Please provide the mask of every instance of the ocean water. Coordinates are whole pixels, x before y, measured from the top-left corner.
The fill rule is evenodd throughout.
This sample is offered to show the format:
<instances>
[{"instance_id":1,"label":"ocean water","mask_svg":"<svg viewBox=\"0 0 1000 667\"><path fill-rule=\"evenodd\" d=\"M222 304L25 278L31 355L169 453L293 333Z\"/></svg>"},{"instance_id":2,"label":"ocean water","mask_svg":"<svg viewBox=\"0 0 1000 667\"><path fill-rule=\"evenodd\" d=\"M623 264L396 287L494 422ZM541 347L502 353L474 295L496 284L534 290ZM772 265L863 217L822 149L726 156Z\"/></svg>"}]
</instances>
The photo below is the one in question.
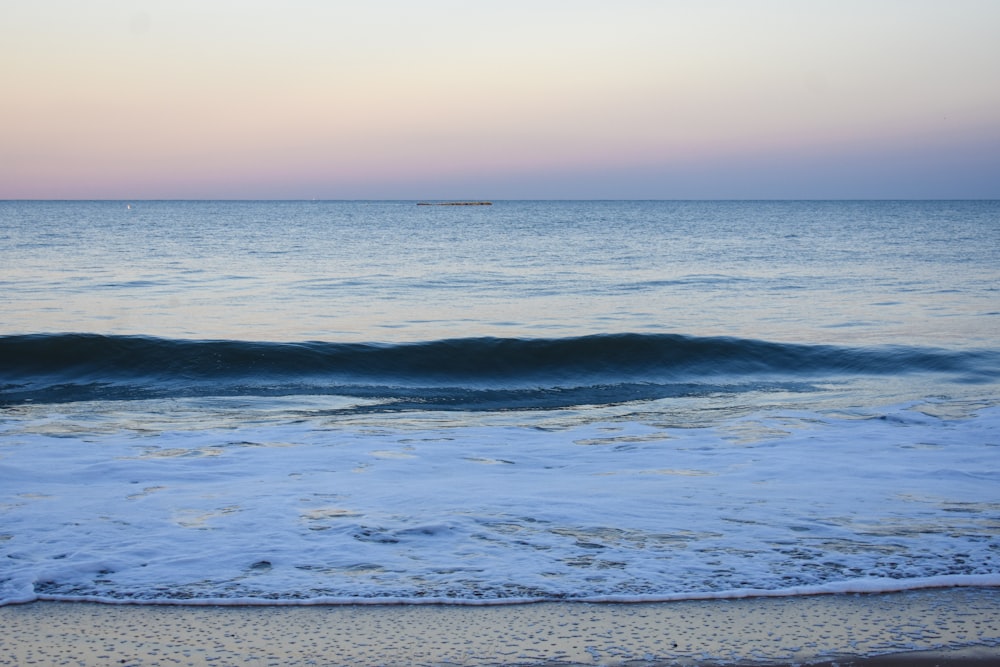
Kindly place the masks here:
<instances>
[{"instance_id":1,"label":"ocean water","mask_svg":"<svg viewBox=\"0 0 1000 667\"><path fill-rule=\"evenodd\" d=\"M537 600L652 600L1000 585L1000 202L496 202L491 206L436 207L407 202L9 202L0 209L0 604L43 599L165 603L451 602L484 604Z\"/></svg>"}]
</instances>

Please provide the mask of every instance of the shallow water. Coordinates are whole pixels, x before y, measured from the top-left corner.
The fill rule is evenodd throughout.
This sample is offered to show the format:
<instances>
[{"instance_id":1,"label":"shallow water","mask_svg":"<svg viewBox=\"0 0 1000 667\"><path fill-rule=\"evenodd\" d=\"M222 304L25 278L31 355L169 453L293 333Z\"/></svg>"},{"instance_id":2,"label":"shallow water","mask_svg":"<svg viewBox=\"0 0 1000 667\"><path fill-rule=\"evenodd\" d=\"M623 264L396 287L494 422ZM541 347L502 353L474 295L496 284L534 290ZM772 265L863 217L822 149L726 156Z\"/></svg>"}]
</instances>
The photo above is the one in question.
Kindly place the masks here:
<instances>
[{"instance_id":1,"label":"shallow water","mask_svg":"<svg viewBox=\"0 0 1000 667\"><path fill-rule=\"evenodd\" d=\"M897 590L933 584L1000 584L998 461L1000 203L994 202L497 202L491 207L418 207L412 202L132 202L2 202L0 206L0 282L5 294L0 356L0 599L239 601L652 599L844 590Z\"/></svg>"}]
</instances>

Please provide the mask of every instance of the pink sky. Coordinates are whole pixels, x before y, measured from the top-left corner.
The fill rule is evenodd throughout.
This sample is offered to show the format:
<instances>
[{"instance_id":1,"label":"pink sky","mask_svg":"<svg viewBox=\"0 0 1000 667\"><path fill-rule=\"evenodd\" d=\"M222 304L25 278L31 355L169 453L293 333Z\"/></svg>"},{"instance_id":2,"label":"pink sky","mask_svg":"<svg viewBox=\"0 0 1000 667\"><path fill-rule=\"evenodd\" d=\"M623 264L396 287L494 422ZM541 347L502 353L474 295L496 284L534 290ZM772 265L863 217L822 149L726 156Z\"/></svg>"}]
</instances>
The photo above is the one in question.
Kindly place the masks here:
<instances>
[{"instance_id":1,"label":"pink sky","mask_svg":"<svg viewBox=\"0 0 1000 667\"><path fill-rule=\"evenodd\" d=\"M420 2L216 1L35 0L5 7L0 25L0 75L5 97L0 109L0 198L1000 198L1000 3L990 0L692 1L677 0Z\"/></svg>"}]
</instances>

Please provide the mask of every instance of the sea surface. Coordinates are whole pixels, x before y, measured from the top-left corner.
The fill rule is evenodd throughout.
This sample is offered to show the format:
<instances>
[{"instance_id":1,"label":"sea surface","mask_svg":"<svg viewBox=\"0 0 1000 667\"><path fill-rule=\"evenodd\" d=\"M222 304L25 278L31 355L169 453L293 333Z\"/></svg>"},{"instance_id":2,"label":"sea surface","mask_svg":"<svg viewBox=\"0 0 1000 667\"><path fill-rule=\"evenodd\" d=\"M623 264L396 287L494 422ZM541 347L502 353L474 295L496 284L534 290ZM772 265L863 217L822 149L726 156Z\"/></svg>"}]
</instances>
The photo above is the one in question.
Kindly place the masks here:
<instances>
[{"instance_id":1,"label":"sea surface","mask_svg":"<svg viewBox=\"0 0 1000 667\"><path fill-rule=\"evenodd\" d=\"M1000 585L1000 201L777 202L498 201L489 206L418 206L413 201L191 202L44 202L0 201L0 604L42 599L161 603L450 602L484 604L538 600L638 601Z\"/></svg>"}]
</instances>

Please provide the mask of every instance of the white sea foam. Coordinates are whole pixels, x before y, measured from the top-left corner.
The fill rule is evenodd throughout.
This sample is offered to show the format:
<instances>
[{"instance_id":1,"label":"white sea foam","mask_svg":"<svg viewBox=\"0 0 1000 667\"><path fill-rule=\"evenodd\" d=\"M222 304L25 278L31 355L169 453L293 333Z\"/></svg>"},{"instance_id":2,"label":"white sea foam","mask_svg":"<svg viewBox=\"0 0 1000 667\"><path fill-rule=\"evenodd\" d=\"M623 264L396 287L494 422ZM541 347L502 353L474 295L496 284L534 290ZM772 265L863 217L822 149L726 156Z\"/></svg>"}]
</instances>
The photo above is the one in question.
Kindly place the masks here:
<instances>
[{"instance_id":1,"label":"white sea foam","mask_svg":"<svg viewBox=\"0 0 1000 667\"><path fill-rule=\"evenodd\" d=\"M1000 586L1000 501L1000 407L984 407L962 416L911 404L876 413L768 412L731 420L709 428L676 428L626 419L560 429L456 420L436 426L418 422L344 423L316 408L326 401L340 407L343 398L298 399L314 412L270 420L247 399L247 420L219 417L212 428L181 428L178 421L151 427L150 414L170 414L164 405L97 406L89 423L85 404L62 416L49 409L10 411L0 426L0 602L71 599L153 603L457 602L476 604L545 599L626 601L884 591L953 585Z\"/></svg>"}]
</instances>

